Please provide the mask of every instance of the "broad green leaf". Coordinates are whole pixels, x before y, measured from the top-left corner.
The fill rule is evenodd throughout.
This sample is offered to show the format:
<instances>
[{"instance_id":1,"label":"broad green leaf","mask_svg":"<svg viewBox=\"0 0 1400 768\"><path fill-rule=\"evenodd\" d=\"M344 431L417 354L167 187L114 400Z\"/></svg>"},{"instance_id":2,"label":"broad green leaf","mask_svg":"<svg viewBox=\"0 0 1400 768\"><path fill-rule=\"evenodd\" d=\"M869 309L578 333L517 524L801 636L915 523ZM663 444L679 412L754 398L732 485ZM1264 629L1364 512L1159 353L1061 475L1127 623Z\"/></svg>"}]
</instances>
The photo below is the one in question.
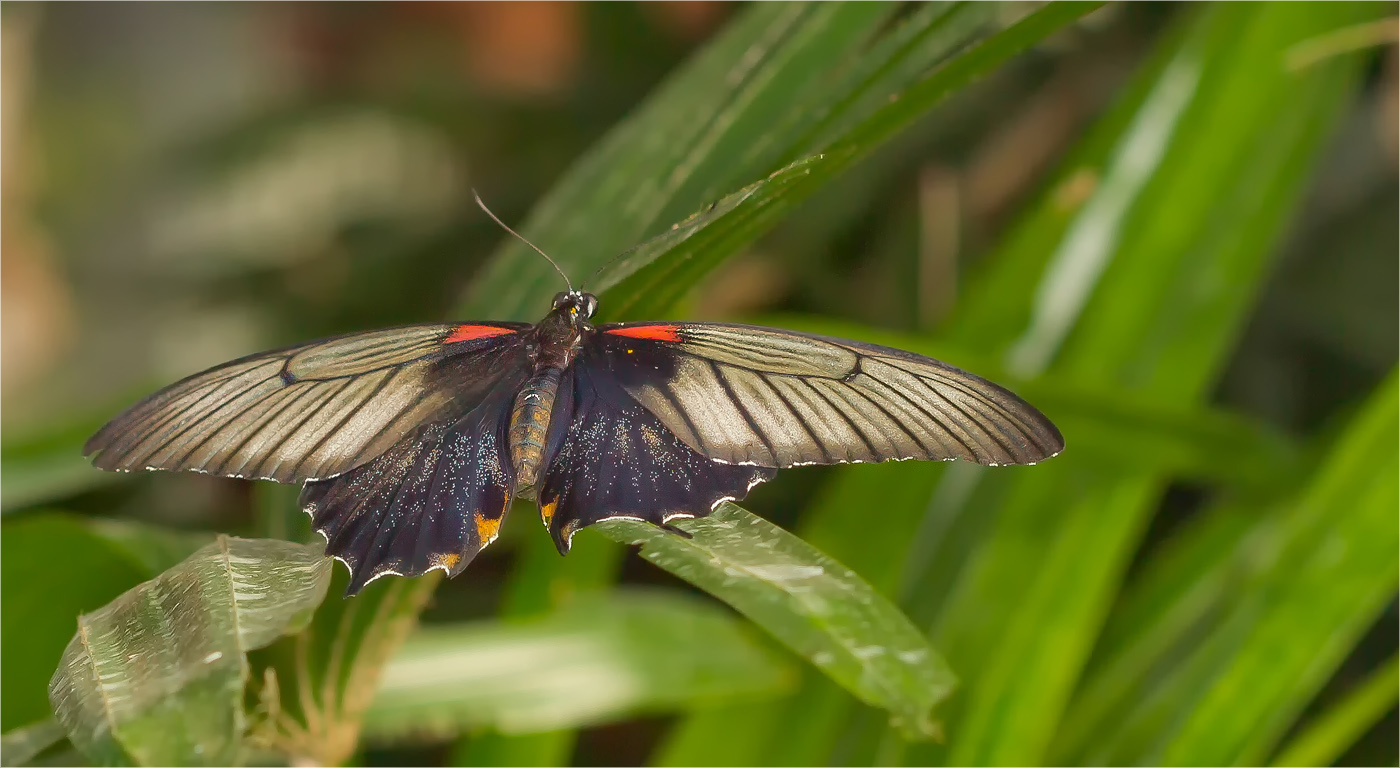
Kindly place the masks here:
<instances>
[{"instance_id":1,"label":"broad green leaf","mask_svg":"<svg viewBox=\"0 0 1400 768\"><path fill-rule=\"evenodd\" d=\"M1400 692L1400 661L1394 655L1349 691L1338 701L1307 724L1301 732L1289 741L1272 762L1274 766L1314 766L1335 764L1347 749L1375 723L1388 712L1395 708Z\"/></svg>"},{"instance_id":2,"label":"broad green leaf","mask_svg":"<svg viewBox=\"0 0 1400 768\"><path fill-rule=\"evenodd\" d=\"M124 591L153 576L128 551L101 535L79 517L58 513L42 513L7 519L0 528L0 664L4 669L0 721L7 730L31 723L51 714L46 687L73 632L75 619L82 613L97 610L119 596Z\"/></svg>"},{"instance_id":3,"label":"broad green leaf","mask_svg":"<svg viewBox=\"0 0 1400 768\"><path fill-rule=\"evenodd\" d=\"M365 719L365 737L376 740L435 737L490 728L510 735L595 724L639 713L660 712L687 706L772 695L788 688L793 670L748 634L747 629L726 612L696 599L674 595L623 592L582 598L553 613L526 619L425 627L406 642L385 669L383 682Z\"/></svg>"},{"instance_id":4,"label":"broad green leaf","mask_svg":"<svg viewBox=\"0 0 1400 768\"><path fill-rule=\"evenodd\" d=\"M893 605L883 598L853 572L796 537L734 505L724 504L708 517L676 523L693 537L685 538L644 523L626 520L605 521L597 527L616 541L642 545L641 557L726 601L864 701L890 711L892 722L911 738L933 737L938 729L930 716L932 708L952 691L956 679L924 638Z\"/></svg>"},{"instance_id":5,"label":"broad green leaf","mask_svg":"<svg viewBox=\"0 0 1400 768\"><path fill-rule=\"evenodd\" d=\"M842 562L885 598L897 599L902 566L912 542L906 532L916 528L924 513L935 483L947 466L940 463L893 463L877 465L858 465L846 468L824 485L813 507L806 511L797 533L802 540L825 553L842 552ZM820 764L828 761L845 725L858 704L849 694L815 669L804 667L799 689L779 704L764 707L740 706L728 712L701 712L681 723L668 737L656 758L659 765L694 764L699 758L716 765L771 764ZM751 733L746 741L714 743L714 731Z\"/></svg>"},{"instance_id":6,"label":"broad green leaf","mask_svg":"<svg viewBox=\"0 0 1400 768\"><path fill-rule=\"evenodd\" d=\"M153 580L134 587L98 611L79 617L78 628L50 682L49 695L54 711L74 745L95 762L144 764L229 764L240 760L245 723L243 700L248 669L245 653L265 645L307 621L325 594L330 563L317 548L270 540L246 540L223 536Z\"/></svg>"}]
</instances>

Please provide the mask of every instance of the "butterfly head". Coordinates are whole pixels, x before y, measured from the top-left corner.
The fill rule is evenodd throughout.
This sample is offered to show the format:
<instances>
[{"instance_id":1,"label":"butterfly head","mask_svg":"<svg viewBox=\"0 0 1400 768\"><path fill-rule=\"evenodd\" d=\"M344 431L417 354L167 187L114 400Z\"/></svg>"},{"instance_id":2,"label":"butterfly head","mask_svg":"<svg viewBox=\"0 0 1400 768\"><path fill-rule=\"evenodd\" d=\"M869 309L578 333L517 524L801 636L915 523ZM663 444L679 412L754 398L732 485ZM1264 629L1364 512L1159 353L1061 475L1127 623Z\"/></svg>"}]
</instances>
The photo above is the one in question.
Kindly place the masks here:
<instances>
[{"instance_id":1,"label":"butterfly head","mask_svg":"<svg viewBox=\"0 0 1400 768\"><path fill-rule=\"evenodd\" d=\"M555 295L553 302L553 310L567 312L572 319L585 320L590 319L596 311L598 304L597 297L592 294L579 291L562 291Z\"/></svg>"}]
</instances>

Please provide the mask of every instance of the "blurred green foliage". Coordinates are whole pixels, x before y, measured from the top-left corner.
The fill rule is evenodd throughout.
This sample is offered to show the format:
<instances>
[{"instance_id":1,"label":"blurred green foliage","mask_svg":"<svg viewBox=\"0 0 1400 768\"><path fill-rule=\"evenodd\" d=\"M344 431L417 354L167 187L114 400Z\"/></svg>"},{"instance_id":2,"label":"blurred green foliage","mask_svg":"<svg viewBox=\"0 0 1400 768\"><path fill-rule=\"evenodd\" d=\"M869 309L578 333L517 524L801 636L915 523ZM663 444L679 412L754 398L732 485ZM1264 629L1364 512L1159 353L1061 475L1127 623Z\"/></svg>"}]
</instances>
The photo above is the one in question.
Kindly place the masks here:
<instances>
[{"instance_id":1,"label":"blurred green foliage","mask_svg":"<svg viewBox=\"0 0 1400 768\"><path fill-rule=\"evenodd\" d=\"M101 760L395 764L1395 764L1398 455L1395 4L584 4L4 6L5 300L0 751L6 764ZM55 729L46 689L75 630L126 610L148 639L172 634L154 606L217 533L312 542L292 489L195 476L117 477L88 468L78 449L88 433L133 398L209 364L318 335L441 318L537 319L560 282L550 267L474 211L470 187L582 281L596 269L607 319L649 317L751 320L905 346L1013 385L1062 426L1067 453L1037 468L905 464L794 470L753 494L747 505L796 537L728 506L724 536L647 543L640 558L591 529L562 560L525 509L460 579L382 579L353 601L325 600L312 618L276 615L255 644L241 644L209 595L170 614L204 627L165 638L229 650L207 677L187 672L162 706L218 706L230 725L216 736L179 728L127 728L96 705L114 735ZM811 575L818 562L838 610L818 610L773 573ZM74 641L112 663L173 650ZM909 727L937 700L942 741L919 741ZM911 651L866 667L868 647ZM751 580L720 579L725 561L751 571Z\"/></svg>"}]
</instances>

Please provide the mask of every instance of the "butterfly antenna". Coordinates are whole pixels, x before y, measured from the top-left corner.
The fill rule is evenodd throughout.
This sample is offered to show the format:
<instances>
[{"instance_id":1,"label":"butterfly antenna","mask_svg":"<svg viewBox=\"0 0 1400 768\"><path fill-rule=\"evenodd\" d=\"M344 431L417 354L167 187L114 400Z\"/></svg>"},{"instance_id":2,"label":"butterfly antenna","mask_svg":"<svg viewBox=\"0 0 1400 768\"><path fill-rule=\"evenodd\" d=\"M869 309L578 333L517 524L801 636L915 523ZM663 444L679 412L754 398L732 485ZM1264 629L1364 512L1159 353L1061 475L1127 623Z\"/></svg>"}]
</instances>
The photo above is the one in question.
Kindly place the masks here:
<instances>
[{"instance_id":1,"label":"butterfly antenna","mask_svg":"<svg viewBox=\"0 0 1400 768\"><path fill-rule=\"evenodd\" d=\"M570 292L574 292L572 285L568 277L555 261L541 249L512 229L508 226L490 210L482 200L474 188L472 191L477 204L491 219L506 231L530 247L546 259L565 280Z\"/></svg>"}]
</instances>

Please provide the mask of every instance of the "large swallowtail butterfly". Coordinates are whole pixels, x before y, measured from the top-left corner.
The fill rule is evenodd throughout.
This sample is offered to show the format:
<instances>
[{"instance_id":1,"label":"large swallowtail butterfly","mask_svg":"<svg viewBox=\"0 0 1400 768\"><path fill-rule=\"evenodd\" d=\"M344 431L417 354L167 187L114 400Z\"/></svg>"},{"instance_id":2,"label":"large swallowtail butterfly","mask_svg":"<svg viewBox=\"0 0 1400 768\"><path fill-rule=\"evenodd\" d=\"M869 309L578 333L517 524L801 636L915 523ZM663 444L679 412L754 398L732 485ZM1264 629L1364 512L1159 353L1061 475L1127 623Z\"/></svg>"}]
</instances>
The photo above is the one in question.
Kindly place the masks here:
<instances>
[{"instance_id":1,"label":"large swallowtail butterfly","mask_svg":"<svg viewBox=\"0 0 1400 768\"><path fill-rule=\"evenodd\" d=\"M997 385L928 357L860 342L745 325L709 323L651 322L592 325L597 297L571 288L555 296L552 310L538 325L498 322L427 324L352 334L241 358L182 380L133 406L102 428L84 447L107 470L176 470L304 484L300 501L327 542L326 552L350 567L350 595L383 575L417 576L437 568L454 577L497 536L506 514L516 500L534 500L559 551L566 554L576 530L604 519L641 519L685 535L669 521L705 516L727 499L737 501L781 468L814 464L961 459L987 465L1031 464L1060 453L1064 442L1054 424L1029 404Z\"/></svg>"}]
</instances>

